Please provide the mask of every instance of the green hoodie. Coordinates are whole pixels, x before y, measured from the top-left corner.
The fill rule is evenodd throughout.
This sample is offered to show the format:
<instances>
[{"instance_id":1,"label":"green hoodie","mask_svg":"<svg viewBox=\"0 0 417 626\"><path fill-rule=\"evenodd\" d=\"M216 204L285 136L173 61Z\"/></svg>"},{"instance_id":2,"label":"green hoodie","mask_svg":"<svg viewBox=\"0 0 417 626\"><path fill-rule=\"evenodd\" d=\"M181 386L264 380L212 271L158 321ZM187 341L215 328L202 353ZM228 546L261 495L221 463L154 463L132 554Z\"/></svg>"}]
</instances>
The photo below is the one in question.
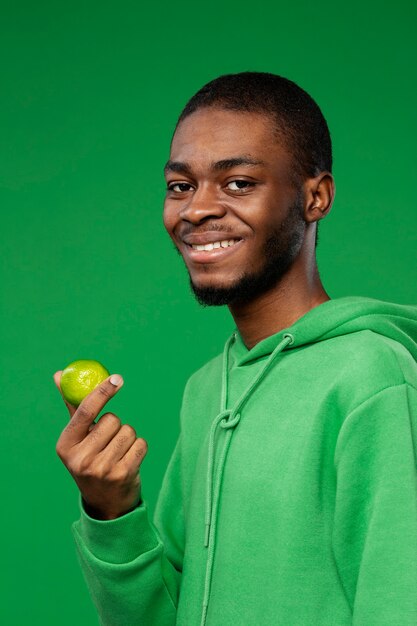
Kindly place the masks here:
<instances>
[{"instance_id":1,"label":"green hoodie","mask_svg":"<svg viewBox=\"0 0 417 626\"><path fill-rule=\"evenodd\" d=\"M80 563L103 626L417 626L417 306L395 304L364 297L351 296L330 300L310 310L291 326L263 340L248 351L237 329L228 339L223 352L190 376L183 394L179 436L163 480L153 520L149 519L146 500L130 513L111 521L93 520L86 513L80 496L81 518L72 525Z\"/></svg>"}]
</instances>

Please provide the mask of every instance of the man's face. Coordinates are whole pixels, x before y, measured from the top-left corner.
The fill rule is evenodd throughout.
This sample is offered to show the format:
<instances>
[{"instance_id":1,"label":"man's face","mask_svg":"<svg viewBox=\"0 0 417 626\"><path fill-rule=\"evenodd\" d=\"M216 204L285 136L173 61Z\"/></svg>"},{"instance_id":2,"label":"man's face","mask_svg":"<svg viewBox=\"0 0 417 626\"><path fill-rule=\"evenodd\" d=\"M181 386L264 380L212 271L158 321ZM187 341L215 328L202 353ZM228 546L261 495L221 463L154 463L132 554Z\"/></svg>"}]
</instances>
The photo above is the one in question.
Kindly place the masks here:
<instances>
[{"instance_id":1,"label":"man's face","mask_svg":"<svg viewBox=\"0 0 417 626\"><path fill-rule=\"evenodd\" d=\"M184 119L178 127L172 141L170 158L165 171L167 187L163 218L165 227L189 272L190 286L200 304L207 305L239 304L248 302L276 286L292 264L300 251L306 226L303 216L303 199L301 191L295 187L291 177L291 155L273 133L273 120L258 113L229 111L217 108L202 108ZM192 245L214 244L213 250L194 250ZM226 240L234 244L226 246Z\"/></svg>"}]
</instances>

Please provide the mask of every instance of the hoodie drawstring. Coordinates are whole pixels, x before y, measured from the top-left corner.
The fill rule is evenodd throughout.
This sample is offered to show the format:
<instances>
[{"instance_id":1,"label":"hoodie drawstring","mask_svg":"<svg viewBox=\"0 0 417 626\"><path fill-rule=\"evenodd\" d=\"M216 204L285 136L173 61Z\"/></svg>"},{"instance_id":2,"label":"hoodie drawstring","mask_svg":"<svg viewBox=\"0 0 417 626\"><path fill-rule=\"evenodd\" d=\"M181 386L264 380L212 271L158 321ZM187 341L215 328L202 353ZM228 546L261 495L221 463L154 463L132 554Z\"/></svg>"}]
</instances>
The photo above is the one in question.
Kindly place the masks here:
<instances>
[{"instance_id":1,"label":"hoodie drawstring","mask_svg":"<svg viewBox=\"0 0 417 626\"><path fill-rule=\"evenodd\" d=\"M201 626L205 626L209 597L215 546L215 535L217 520L217 512L224 466L228 450L235 426L239 423L241 416L239 411L244 403L264 376L275 357L287 346L294 342L293 334L285 333L282 340L275 348L268 358L264 365L242 394L232 409L226 409L227 402L229 357L231 343L236 340L237 333L235 331L226 342L223 354L222 387L220 412L214 419L210 428L208 448L208 460L206 486L206 502L204 547L208 548L204 591ZM226 430L225 440L219 461L215 485L213 490L213 480L215 453L215 440L218 424Z\"/></svg>"}]
</instances>

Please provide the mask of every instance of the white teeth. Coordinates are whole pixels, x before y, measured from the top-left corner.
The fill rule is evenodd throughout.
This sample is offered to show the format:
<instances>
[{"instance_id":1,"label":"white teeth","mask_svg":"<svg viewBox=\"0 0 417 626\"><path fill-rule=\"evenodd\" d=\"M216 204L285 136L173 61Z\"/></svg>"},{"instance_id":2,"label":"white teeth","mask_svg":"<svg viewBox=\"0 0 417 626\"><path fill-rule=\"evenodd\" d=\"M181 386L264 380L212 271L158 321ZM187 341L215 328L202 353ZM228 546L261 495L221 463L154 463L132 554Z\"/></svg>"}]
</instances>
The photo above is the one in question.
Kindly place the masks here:
<instances>
[{"instance_id":1,"label":"white teeth","mask_svg":"<svg viewBox=\"0 0 417 626\"><path fill-rule=\"evenodd\" d=\"M209 251L218 248L223 247L221 248L226 248L235 244L238 240L232 239L230 240L225 240L209 243L204 245L200 244L191 244L192 248L198 250L205 250Z\"/></svg>"}]
</instances>

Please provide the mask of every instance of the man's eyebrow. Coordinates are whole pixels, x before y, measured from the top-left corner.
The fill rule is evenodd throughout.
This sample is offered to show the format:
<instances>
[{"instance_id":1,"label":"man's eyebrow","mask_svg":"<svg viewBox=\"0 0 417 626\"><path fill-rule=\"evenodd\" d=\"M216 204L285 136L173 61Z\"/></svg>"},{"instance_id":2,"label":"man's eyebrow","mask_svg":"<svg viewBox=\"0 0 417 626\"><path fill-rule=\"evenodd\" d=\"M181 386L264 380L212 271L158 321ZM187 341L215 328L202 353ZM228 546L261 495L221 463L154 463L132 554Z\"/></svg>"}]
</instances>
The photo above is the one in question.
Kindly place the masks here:
<instances>
[{"instance_id":1,"label":"man's eyebrow","mask_svg":"<svg viewBox=\"0 0 417 626\"><path fill-rule=\"evenodd\" d=\"M211 163L210 168L213 171L223 171L240 165L249 166L265 165L264 161L245 156L239 156L226 159ZM191 166L185 162L173 161L169 160L164 167L164 173L167 174L168 172L185 173L191 174L192 170Z\"/></svg>"},{"instance_id":2,"label":"man's eyebrow","mask_svg":"<svg viewBox=\"0 0 417 626\"><path fill-rule=\"evenodd\" d=\"M211 164L211 169L214 171L221 171L233 168L234 167L242 165L249 166L265 165L264 161L244 156L235 157L221 160Z\"/></svg>"}]
</instances>

